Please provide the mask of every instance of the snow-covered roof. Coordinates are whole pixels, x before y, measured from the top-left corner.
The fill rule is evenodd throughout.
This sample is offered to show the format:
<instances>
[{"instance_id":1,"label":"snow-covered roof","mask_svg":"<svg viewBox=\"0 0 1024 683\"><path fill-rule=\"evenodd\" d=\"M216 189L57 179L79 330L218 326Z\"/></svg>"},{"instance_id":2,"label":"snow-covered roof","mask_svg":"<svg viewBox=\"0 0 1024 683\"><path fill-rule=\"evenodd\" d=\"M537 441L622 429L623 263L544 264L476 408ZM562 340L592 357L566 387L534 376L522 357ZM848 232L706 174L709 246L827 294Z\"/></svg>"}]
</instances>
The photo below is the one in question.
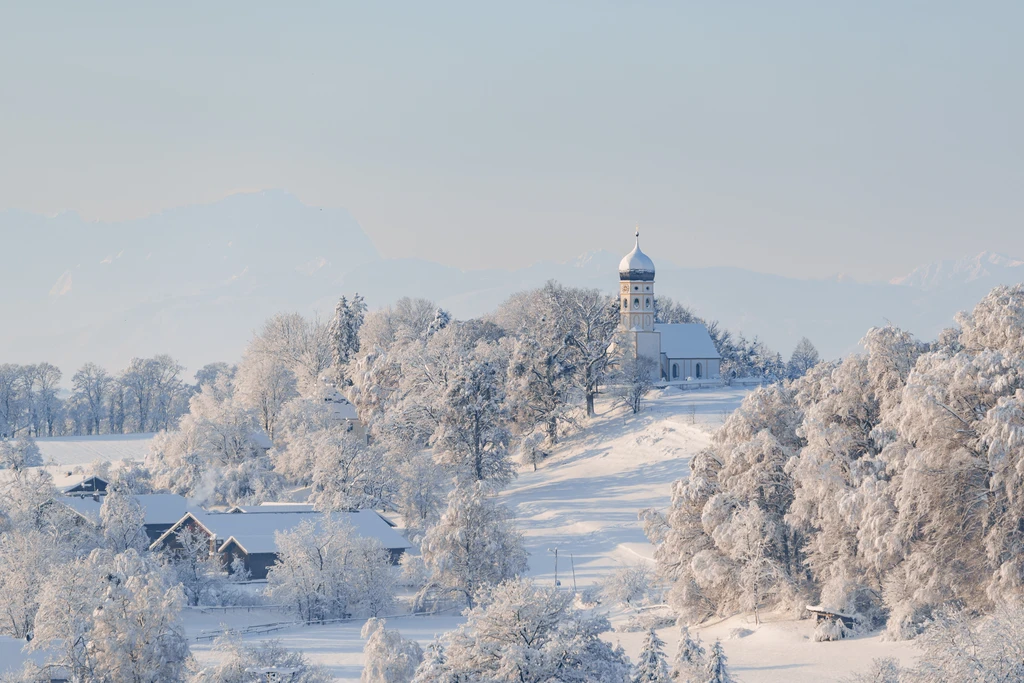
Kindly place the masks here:
<instances>
[{"instance_id":1,"label":"snow-covered roof","mask_svg":"<svg viewBox=\"0 0 1024 683\"><path fill-rule=\"evenodd\" d=\"M251 437L254 443L260 448L267 450L273 448L273 444L267 433L262 429L257 429L252 432Z\"/></svg>"},{"instance_id":2,"label":"snow-covered roof","mask_svg":"<svg viewBox=\"0 0 1024 683\"><path fill-rule=\"evenodd\" d=\"M144 525L154 525L173 524L179 521L189 509L187 499L177 494L142 494L135 496L145 511ZM89 521L99 525L102 501L91 498L68 497L60 498L60 502L77 512Z\"/></svg>"},{"instance_id":3,"label":"snow-covered roof","mask_svg":"<svg viewBox=\"0 0 1024 683\"><path fill-rule=\"evenodd\" d=\"M222 548L232 540L249 554L277 552L275 533L290 531L307 520L319 525L328 516L323 513L287 512L270 512L262 514L251 514L209 513L191 510L190 516L216 538ZM351 525L359 536L377 538L386 549L406 549L412 547L408 541L388 525L387 521L371 509L329 513L332 519ZM155 541L152 547L157 547L177 530L173 528Z\"/></svg>"},{"instance_id":4,"label":"snow-covered roof","mask_svg":"<svg viewBox=\"0 0 1024 683\"><path fill-rule=\"evenodd\" d=\"M82 465L92 463L98 460L114 462L126 459L139 461L144 460L148 453L155 434L151 433L138 434L50 437L36 439L35 442L39 449L44 463L53 463L61 465Z\"/></svg>"},{"instance_id":5,"label":"snow-covered roof","mask_svg":"<svg viewBox=\"0 0 1024 683\"><path fill-rule=\"evenodd\" d=\"M108 483L105 479L93 475L78 473L64 473L60 477L54 476L54 485L63 493L68 493L82 486L82 490L95 491L104 489Z\"/></svg>"},{"instance_id":6,"label":"snow-covered roof","mask_svg":"<svg viewBox=\"0 0 1024 683\"><path fill-rule=\"evenodd\" d=\"M332 387L326 394L324 400L331 411L332 417L338 420L357 420L358 416L354 406L335 388Z\"/></svg>"},{"instance_id":7,"label":"snow-covered roof","mask_svg":"<svg viewBox=\"0 0 1024 683\"><path fill-rule=\"evenodd\" d=\"M228 512L235 512L253 514L262 514L288 512L305 512L310 513L314 512L313 504L291 503L261 503L260 505L254 506L235 506Z\"/></svg>"},{"instance_id":8,"label":"snow-covered roof","mask_svg":"<svg viewBox=\"0 0 1024 683\"><path fill-rule=\"evenodd\" d=\"M99 512L102 503L91 498L68 497L59 499L61 503L76 512L88 521L94 524L100 524L100 517Z\"/></svg>"},{"instance_id":9,"label":"snow-covered roof","mask_svg":"<svg viewBox=\"0 0 1024 683\"><path fill-rule=\"evenodd\" d=\"M634 249L621 260L619 266L620 280L645 280L650 281L654 280L655 272L655 268L653 262L639 247L639 231L636 232L636 243Z\"/></svg>"},{"instance_id":10,"label":"snow-covered roof","mask_svg":"<svg viewBox=\"0 0 1024 683\"><path fill-rule=\"evenodd\" d=\"M661 334L661 352L671 359L719 359L720 355L716 349L705 325L697 323L660 323L654 325L654 330Z\"/></svg>"}]
</instances>

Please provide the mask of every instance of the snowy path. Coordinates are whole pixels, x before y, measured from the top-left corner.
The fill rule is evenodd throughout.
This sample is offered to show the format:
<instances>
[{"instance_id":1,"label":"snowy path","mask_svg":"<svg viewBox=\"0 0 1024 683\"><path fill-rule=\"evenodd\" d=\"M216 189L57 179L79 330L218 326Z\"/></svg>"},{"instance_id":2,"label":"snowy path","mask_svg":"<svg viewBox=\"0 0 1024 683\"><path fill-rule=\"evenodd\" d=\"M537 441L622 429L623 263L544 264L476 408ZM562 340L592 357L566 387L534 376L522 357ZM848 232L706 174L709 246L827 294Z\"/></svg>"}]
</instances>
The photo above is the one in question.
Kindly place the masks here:
<instances>
[{"instance_id":1,"label":"snowy path","mask_svg":"<svg viewBox=\"0 0 1024 683\"><path fill-rule=\"evenodd\" d=\"M563 586L571 586L573 564L578 587L596 583L620 566L646 561L653 551L642 531L637 511L647 507L663 508L668 505L671 482L688 475L690 457L709 444L711 432L739 405L746 391L733 389L682 392L674 388L654 393L641 415L624 415L607 402L598 402L598 416L583 431L566 439L537 472L523 471L503 496L516 515L530 555L530 573L542 582L555 580L554 547L559 549L558 577Z\"/></svg>"}]
</instances>

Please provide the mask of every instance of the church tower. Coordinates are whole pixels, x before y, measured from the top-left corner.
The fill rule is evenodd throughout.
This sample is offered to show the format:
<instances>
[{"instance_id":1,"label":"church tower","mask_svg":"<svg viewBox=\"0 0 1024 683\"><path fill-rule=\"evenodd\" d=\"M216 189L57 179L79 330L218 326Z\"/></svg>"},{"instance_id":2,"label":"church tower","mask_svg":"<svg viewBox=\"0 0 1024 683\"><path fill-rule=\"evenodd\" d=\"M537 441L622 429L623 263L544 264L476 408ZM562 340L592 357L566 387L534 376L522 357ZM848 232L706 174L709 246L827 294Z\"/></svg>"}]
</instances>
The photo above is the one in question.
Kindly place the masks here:
<instances>
[{"instance_id":1,"label":"church tower","mask_svg":"<svg viewBox=\"0 0 1024 683\"><path fill-rule=\"evenodd\" d=\"M623 258L619 265L619 289L620 331L629 339L637 355L649 358L654 362L653 379L658 380L662 374L661 334L655 330L655 295L654 291L655 269L653 262L639 247L639 229L635 235L637 241L632 251Z\"/></svg>"},{"instance_id":2,"label":"church tower","mask_svg":"<svg viewBox=\"0 0 1024 683\"><path fill-rule=\"evenodd\" d=\"M620 316L621 328L625 331L654 332L654 288L655 268L652 260L639 248L639 230L636 230L636 243L634 249L622 259L619 265L620 291Z\"/></svg>"}]
</instances>

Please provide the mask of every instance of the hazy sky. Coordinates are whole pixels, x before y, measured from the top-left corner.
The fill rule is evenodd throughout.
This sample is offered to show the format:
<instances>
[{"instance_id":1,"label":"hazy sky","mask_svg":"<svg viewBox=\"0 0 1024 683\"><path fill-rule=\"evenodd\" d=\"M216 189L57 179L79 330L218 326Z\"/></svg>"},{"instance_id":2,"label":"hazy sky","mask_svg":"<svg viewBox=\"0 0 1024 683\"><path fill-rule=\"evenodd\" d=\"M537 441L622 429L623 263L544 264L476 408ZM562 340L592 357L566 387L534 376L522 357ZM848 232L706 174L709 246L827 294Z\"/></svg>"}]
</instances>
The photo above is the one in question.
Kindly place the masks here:
<instances>
[{"instance_id":1,"label":"hazy sky","mask_svg":"<svg viewBox=\"0 0 1024 683\"><path fill-rule=\"evenodd\" d=\"M989 249L1024 256L1024 2L611 2L37 3L0 1L0 207L48 213L71 208L88 218L121 219L215 199L239 190L283 187L310 204L348 207L386 256L421 256L457 266L518 267L544 256L567 260L590 249L626 250L635 221L639 221L649 250L682 265L731 265L803 278L844 272L863 279L890 278L926 261ZM18 246L16 236L2 236L5 247Z\"/></svg>"}]
</instances>

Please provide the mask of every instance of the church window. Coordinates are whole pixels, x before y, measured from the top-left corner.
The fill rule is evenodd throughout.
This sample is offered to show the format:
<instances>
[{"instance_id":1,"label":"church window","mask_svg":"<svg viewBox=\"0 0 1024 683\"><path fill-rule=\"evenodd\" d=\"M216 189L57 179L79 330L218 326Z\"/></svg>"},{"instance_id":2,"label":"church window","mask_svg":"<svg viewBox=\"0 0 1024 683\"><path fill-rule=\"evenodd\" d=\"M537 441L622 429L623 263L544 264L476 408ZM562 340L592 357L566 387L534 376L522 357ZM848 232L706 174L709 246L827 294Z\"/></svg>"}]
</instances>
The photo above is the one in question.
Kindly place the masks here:
<instances>
[{"instance_id":1,"label":"church window","mask_svg":"<svg viewBox=\"0 0 1024 683\"><path fill-rule=\"evenodd\" d=\"M650 287L649 285L645 287L646 291L650 291Z\"/></svg>"},{"instance_id":2,"label":"church window","mask_svg":"<svg viewBox=\"0 0 1024 683\"><path fill-rule=\"evenodd\" d=\"M648 299L645 299L645 308L650 308L651 302L650 303L650 298L646 298Z\"/></svg>"},{"instance_id":3,"label":"church window","mask_svg":"<svg viewBox=\"0 0 1024 683\"><path fill-rule=\"evenodd\" d=\"M672 367L672 378L674 379L678 379L679 377L679 368L678 364L673 364Z\"/></svg>"},{"instance_id":4,"label":"church window","mask_svg":"<svg viewBox=\"0 0 1024 683\"><path fill-rule=\"evenodd\" d=\"M702 364L700 363L696 363L695 370L695 375L698 380L702 377Z\"/></svg>"},{"instance_id":5,"label":"church window","mask_svg":"<svg viewBox=\"0 0 1024 683\"><path fill-rule=\"evenodd\" d=\"M639 308L640 304L640 302L639 298L635 298L634 301L634 307Z\"/></svg>"},{"instance_id":6,"label":"church window","mask_svg":"<svg viewBox=\"0 0 1024 683\"><path fill-rule=\"evenodd\" d=\"M627 309L628 307L628 299L623 299L622 302L622 307L623 309Z\"/></svg>"}]
</instances>

